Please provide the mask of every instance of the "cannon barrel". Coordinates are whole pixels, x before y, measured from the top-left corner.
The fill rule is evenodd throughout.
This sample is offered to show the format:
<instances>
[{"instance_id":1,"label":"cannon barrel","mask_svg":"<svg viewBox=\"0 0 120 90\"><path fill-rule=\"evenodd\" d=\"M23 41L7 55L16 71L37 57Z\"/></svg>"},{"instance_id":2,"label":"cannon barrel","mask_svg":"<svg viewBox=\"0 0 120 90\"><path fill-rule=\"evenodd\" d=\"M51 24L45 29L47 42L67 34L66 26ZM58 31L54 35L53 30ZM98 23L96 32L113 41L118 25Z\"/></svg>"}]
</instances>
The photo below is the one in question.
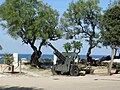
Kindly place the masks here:
<instances>
[{"instance_id":1,"label":"cannon barrel","mask_svg":"<svg viewBox=\"0 0 120 90\"><path fill-rule=\"evenodd\" d=\"M53 53L61 60L65 61L66 59L66 57L59 52L51 43L48 43L48 45L55 51Z\"/></svg>"}]
</instances>

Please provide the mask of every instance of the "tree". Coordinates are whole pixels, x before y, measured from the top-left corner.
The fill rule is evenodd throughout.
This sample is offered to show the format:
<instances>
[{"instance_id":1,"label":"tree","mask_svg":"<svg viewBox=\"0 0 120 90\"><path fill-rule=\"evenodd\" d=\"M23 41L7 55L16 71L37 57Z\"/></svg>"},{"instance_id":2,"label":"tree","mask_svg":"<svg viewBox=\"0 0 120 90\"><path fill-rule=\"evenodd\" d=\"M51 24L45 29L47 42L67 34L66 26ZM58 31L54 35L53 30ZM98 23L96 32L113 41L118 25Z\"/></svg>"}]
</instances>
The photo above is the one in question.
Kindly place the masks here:
<instances>
[{"instance_id":1,"label":"tree","mask_svg":"<svg viewBox=\"0 0 120 90\"><path fill-rule=\"evenodd\" d=\"M38 60L40 57L42 53L41 51L41 47L45 44L46 40L56 40L60 38L61 33L59 29L57 28L58 22L58 17L59 15L57 11L52 9L48 4L44 4L42 1L32 0L6 0L0 7L0 19L5 22L1 25L5 28L7 28L7 32L12 38L16 39L20 37L22 39L23 43L30 45L33 50L33 53L31 57L31 64L37 66L39 66L39 62ZM35 44L38 39L40 43L38 46Z\"/></svg>"},{"instance_id":2,"label":"tree","mask_svg":"<svg viewBox=\"0 0 120 90\"><path fill-rule=\"evenodd\" d=\"M110 46L112 50L111 61L109 65L108 72L108 74L111 74L111 70L114 58L114 51L116 47L120 45L120 4L119 6L115 5L115 6L108 8L108 10L106 10L103 16L101 23L102 28L101 29L101 35L102 41L104 46Z\"/></svg>"},{"instance_id":3,"label":"tree","mask_svg":"<svg viewBox=\"0 0 120 90\"><path fill-rule=\"evenodd\" d=\"M72 38L77 35L83 34L82 35L82 37L86 39L85 40L89 43L89 47L87 53L87 60L90 57L91 51L94 47L98 46L99 40L99 31L97 31L99 26L99 24L101 20L101 8L97 5L99 4L99 0L79 0L76 2L72 2L70 3L68 8L66 12L64 12L63 17L61 19L61 26L66 33L67 31L67 37Z\"/></svg>"}]
</instances>

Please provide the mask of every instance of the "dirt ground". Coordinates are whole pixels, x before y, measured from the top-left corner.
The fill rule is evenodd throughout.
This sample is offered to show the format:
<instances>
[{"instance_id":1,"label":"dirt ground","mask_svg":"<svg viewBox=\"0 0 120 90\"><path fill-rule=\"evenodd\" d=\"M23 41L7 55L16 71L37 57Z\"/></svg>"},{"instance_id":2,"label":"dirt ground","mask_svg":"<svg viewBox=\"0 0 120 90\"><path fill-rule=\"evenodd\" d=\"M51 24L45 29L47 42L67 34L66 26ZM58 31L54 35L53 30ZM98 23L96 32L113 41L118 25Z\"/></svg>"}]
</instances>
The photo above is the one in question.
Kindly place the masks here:
<instances>
[{"instance_id":1,"label":"dirt ground","mask_svg":"<svg viewBox=\"0 0 120 90\"><path fill-rule=\"evenodd\" d=\"M84 76L75 76L59 75L53 76L50 70L43 70L38 72L34 71L32 71L22 70L22 74L16 73L13 74L9 73L0 74L0 90L120 90L120 74L114 74L110 76L109 77L106 73L106 69L104 68L97 68L99 69L95 69L94 74L90 75L91 74L88 74Z\"/></svg>"}]
</instances>

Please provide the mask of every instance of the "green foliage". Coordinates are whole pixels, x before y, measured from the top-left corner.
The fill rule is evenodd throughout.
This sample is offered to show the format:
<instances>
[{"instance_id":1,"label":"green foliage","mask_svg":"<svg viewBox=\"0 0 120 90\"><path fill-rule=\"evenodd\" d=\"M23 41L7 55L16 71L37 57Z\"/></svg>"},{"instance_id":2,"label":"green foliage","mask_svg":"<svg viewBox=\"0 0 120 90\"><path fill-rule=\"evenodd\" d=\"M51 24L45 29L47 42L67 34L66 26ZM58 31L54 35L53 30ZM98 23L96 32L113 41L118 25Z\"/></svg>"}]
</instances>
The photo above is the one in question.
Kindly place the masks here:
<instances>
[{"instance_id":1,"label":"green foliage","mask_svg":"<svg viewBox=\"0 0 120 90\"><path fill-rule=\"evenodd\" d=\"M111 0L108 6L109 6L109 8L113 7L117 5L120 5L120 0L114 0L112 3Z\"/></svg>"},{"instance_id":2,"label":"green foliage","mask_svg":"<svg viewBox=\"0 0 120 90\"><path fill-rule=\"evenodd\" d=\"M97 46L99 42L100 35L98 29L99 29L99 25L101 20L101 8L97 5L99 4L99 0L79 0L75 2L72 1L69 5L68 9L64 13L62 18L61 19L61 26L66 33L67 31L67 38L71 39L72 38L77 35L81 34L82 38L86 38L85 39L89 44L90 47L89 48L91 49Z\"/></svg>"},{"instance_id":3,"label":"green foliage","mask_svg":"<svg viewBox=\"0 0 120 90\"><path fill-rule=\"evenodd\" d=\"M120 6L115 6L113 7L108 9L104 14L102 19L101 26L102 27L101 30L102 28L101 32L103 45L108 46L113 46L111 45L119 46L120 44Z\"/></svg>"},{"instance_id":4,"label":"green foliage","mask_svg":"<svg viewBox=\"0 0 120 90\"><path fill-rule=\"evenodd\" d=\"M6 54L8 53L4 54L2 57L3 62L4 60L4 64L10 65L14 60L13 61L13 57L12 54Z\"/></svg>"},{"instance_id":5,"label":"green foliage","mask_svg":"<svg viewBox=\"0 0 120 90\"><path fill-rule=\"evenodd\" d=\"M44 4L42 1L32 0L6 0L0 7L0 17L2 21L6 21L1 25L8 29L8 34L15 39L20 38L18 37L22 38L23 42L27 44L34 44L36 40L44 40L44 41L48 39L52 40L56 40L56 39L60 38L61 34L60 30L57 28L58 22L58 17L59 15L57 11L52 9L48 4Z\"/></svg>"},{"instance_id":6,"label":"green foliage","mask_svg":"<svg viewBox=\"0 0 120 90\"><path fill-rule=\"evenodd\" d=\"M71 43L74 49L74 51L75 53L78 49L78 54L80 52L82 45L82 43L78 41L74 41Z\"/></svg>"},{"instance_id":7,"label":"green foliage","mask_svg":"<svg viewBox=\"0 0 120 90\"><path fill-rule=\"evenodd\" d=\"M66 52L71 51L73 50L74 52L78 54L78 52L79 54L82 46L82 43L78 41L72 41L74 42L64 44L63 46L66 51Z\"/></svg>"},{"instance_id":8,"label":"green foliage","mask_svg":"<svg viewBox=\"0 0 120 90\"><path fill-rule=\"evenodd\" d=\"M71 43L68 43L68 42L63 45L63 46L66 52L73 50L72 49Z\"/></svg>"}]
</instances>

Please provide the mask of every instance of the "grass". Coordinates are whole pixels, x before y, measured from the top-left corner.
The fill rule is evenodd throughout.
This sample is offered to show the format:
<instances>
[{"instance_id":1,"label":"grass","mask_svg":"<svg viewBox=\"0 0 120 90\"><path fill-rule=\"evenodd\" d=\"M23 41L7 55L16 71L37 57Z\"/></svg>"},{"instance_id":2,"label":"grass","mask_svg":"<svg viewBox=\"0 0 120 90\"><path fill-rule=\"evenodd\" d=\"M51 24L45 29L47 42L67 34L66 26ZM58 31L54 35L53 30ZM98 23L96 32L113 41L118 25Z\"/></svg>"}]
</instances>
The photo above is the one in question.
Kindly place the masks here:
<instances>
[{"instance_id":1,"label":"grass","mask_svg":"<svg viewBox=\"0 0 120 90\"><path fill-rule=\"evenodd\" d=\"M29 65L24 65L24 67L22 69L24 70L33 72L37 72L45 70L46 69L32 67Z\"/></svg>"},{"instance_id":2,"label":"grass","mask_svg":"<svg viewBox=\"0 0 120 90\"><path fill-rule=\"evenodd\" d=\"M41 71L45 70L46 69L38 68L32 68L32 67L27 70L30 71L35 72L33 71L37 72L38 70L38 72Z\"/></svg>"},{"instance_id":3,"label":"grass","mask_svg":"<svg viewBox=\"0 0 120 90\"><path fill-rule=\"evenodd\" d=\"M107 69L107 66L95 66L97 67L93 66L91 66L95 69Z\"/></svg>"}]
</instances>

